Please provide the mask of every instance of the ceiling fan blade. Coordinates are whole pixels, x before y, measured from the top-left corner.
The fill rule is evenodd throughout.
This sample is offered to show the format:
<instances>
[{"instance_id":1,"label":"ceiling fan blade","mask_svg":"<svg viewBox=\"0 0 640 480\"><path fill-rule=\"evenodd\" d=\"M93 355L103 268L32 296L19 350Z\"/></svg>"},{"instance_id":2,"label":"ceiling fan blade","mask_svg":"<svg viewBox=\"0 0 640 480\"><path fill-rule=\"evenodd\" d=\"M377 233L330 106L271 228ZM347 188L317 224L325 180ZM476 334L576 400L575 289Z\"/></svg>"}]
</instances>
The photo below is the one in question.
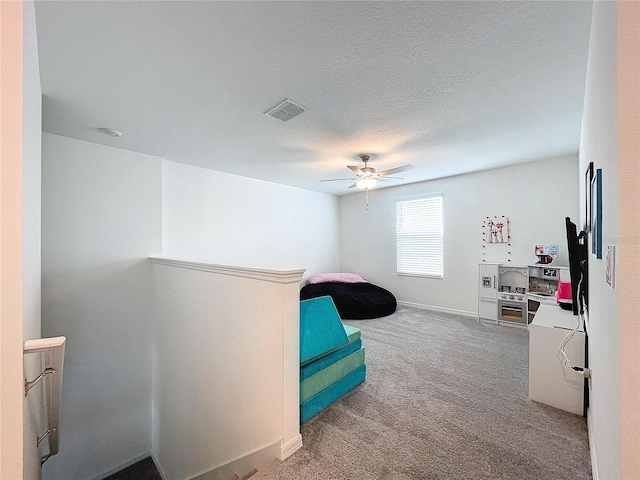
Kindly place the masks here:
<instances>
[{"instance_id":1,"label":"ceiling fan blade","mask_svg":"<svg viewBox=\"0 0 640 480\"><path fill-rule=\"evenodd\" d=\"M351 178L341 178L337 179L324 179L319 181L321 182L338 181L343 181L348 180L352 181L355 179Z\"/></svg>"},{"instance_id":2,"label":"ceiling fan blade","mask_svg":"<svg viewBox=\"0 0 640 480\"><path fill-rule=\"evenodd\" d=\"M375 180L384 182L394 180L403 180L403 178L399 177L392 177L386 176L388 177L379 178Z\"/></svg>"},{"instance_id":3,"label":"ceiling fan blade","mask_svg":"<svg viewBox=\"0 0 640 480\"><path fill-rule=\"evenodd\" d=\"M357 183L355 183L351 185L347 188L353 188L357 186Z\"/></svg>"},{"instance_id":4,"label":"ceiling fan blade","mask_svg":"<svg viewBox=\"0 0 640 480\"><path fill-rule=\"evenodd\" d=\"M415 168L411 165L406 165L402 166L386 170L377 173L381 177L383 177L389 175L406 171L412 170Z\"/></svg>"},{"instance_id":5,"label":"ceiling fan blade","mask_svg":"<svg viewBox=\"0 0 640 480\"><path fill-rule=\"evenodd\" d=\"M347 168L348 168L358 175L362 175L363 173L359 167L355 166L347 166Z\"/></svg>"}]
</instances>

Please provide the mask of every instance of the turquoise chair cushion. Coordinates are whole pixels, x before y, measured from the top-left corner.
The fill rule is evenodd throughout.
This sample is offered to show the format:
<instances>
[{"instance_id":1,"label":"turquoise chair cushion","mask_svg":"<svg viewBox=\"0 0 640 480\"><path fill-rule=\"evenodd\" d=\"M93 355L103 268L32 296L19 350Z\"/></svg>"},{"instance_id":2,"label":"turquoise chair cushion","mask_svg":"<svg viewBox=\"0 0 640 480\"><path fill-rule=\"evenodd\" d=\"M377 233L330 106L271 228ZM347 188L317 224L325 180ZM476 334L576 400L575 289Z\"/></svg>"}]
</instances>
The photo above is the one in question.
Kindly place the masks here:
<instances>
[{"instance_id":1,"label":"turquoise chair cushion","mask_svg":"<svg viewBox=\"0 0 640 480\"><path fill-rule=\"evenodd\" d=\"M307 378L315 374L355 352L359 350L362 346L362 340L357 340L333 352L305 365L300 368L300 380L301 382Z\"/></svg>"},{"instance_id":2,"label":"turquoise chair cushion","mask_svg":"<svg viewBox=\"0 0 640 480\"><path fill-rule=\"evenodd\" d=\"M304 365L320 357L349 344L349 339L336 308L331 297L325 296L306 300L300 302L300 364Z\"/></svg>"},{"instance_id":3,"label":"turquoise chair cushion","mask_svg":"<svg viewBox=\"0 0 640 480\"><path fill-rule=\"evenodd\" d=\"M327 388L320 392L301 404L300 409L300 417L301 423L304 423L323 410L360 384L365 381L366 371L366 365L363 365L356 370L350 373Z\"/></svg>"},{"instance_id":4,"label":"turquoise chair cushion","mask_svg":"<svg viewBox=\"0 0 640 480\"><path fill-rule=\"evenodd\" d=\"M303 380L300 383L300 402L302 403L308 400L312 397L363 365L365 360L365 349L361 348L356 351Z\"/></svg>"}]
</instances>

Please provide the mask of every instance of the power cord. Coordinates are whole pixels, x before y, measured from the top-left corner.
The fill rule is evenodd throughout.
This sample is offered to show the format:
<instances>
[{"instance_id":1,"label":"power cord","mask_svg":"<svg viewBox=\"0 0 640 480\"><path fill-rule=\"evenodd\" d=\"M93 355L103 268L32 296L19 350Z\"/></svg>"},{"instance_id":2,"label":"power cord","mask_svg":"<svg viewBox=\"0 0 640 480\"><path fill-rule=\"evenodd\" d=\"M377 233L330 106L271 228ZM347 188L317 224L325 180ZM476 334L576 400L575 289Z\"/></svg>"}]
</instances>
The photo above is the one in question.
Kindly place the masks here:
<instances>
[{"instance_id":1,"label":"power cord","mask_svg":"<svg viewBox=\"0 0 640 480\"><path fill-rule=\"evenodd\" d=\"M564 359L563 366L579 373L585 378L591 378L591 372L589 368L572 365L565 351L566 346L580 329L584 324L584 311L581 307L578 317L578 322L575 328L566 334L559 347L559 351L562 355ZM580 292L583 279L582 274L576 291Z\"/></svg>"}]
</instances>

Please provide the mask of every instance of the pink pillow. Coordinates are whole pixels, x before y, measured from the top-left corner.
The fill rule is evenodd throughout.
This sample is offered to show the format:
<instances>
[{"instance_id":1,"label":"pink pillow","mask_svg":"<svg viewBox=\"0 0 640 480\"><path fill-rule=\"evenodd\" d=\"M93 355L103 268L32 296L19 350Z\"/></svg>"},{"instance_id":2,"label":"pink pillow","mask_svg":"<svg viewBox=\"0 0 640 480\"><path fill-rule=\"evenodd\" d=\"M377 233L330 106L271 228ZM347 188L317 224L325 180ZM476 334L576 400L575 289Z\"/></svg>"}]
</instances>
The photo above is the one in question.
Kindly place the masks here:
<instances>
[{"instance_id":1,"label":"pink pillow","mask_svg":"<svg viewBox=\"0 0 640 480\"><path fill-rule=\"evenodd\" d=\"M328 282L353 283L367 283L361 276L353 273L324 273L322 274L317 274L310 276L307 282L308 284L312 284Z\"/></svg>"},{"instance_id":2,"label":"pink pillow","mask_svg":"<svg viewBox=\"0 0 640 480\"><path fill-rule=\"evenodd\" d=\"M565 282L559 281L558 288L556 294L556 302L559 302L561 300L572 300L571 282Z\"/></svg>"}]
</instances>

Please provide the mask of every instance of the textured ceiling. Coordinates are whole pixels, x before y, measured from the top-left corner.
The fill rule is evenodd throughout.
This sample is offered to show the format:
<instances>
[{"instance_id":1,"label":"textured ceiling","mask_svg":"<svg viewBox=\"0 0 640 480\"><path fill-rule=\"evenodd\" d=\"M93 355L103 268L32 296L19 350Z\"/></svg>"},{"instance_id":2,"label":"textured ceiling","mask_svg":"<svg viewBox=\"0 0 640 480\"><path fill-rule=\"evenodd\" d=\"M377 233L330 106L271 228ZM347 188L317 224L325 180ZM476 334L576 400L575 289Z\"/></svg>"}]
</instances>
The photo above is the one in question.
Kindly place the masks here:
<instances>
[{"instance_id":1,"label":"textured ceiling","mask_svg":"<svg viewBox=\"0 0 640 480\"><path fill-rule=\"evenodd\" d=\"M370 165L380 170L406 164L415 165L415 170L401 174L406 183L576 153L579 145L592 2L582 1L477 2L443 1L386 2L279 1L259 2L184 1L168 2L36 1L36 14L43 95L43 129L47 132L164 157L170 160L337 195L352 193L349 182L318 182L322 179L351 177L345 165L358 165L357 153L374 154ZM285 124L263 113L287 97L309 109ZM112 127L125 133L118 139L97 133L98 127Z\"/></svg>"}]
</instances>

